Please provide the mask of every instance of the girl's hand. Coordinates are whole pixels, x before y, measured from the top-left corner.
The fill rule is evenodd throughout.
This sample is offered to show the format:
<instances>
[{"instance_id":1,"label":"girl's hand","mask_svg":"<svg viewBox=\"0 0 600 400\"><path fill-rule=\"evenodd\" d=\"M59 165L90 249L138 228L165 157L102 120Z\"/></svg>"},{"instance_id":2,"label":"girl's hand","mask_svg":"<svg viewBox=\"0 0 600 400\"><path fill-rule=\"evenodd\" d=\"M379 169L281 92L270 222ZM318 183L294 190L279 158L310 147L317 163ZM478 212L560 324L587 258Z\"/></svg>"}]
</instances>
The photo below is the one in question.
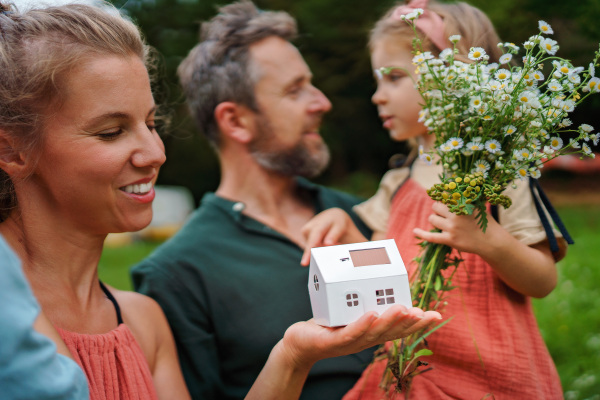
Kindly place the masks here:
<instances>
[{"instance_id":1,"label":"girl's hand","mask_svg":"<svg viewBox=\"0 0 600 400\"><path fill-rule=\"evenodd\" d=\"M305 239L305 249L301 261L301 266L308 266L310 261L310 248L342 244L368 241L357 228L348 214L343 210L339 208L332 208L319 213L303 226L301 232Z\"/></svg>"},{"instance_id":2,"label":"girl's hand","mask_svg":"<svg viewBox=\"0 0 600 400\"><path fill-rule=\"evenodd\" d=\"M488 224L485 234L478 225L475 215L457 215L449 211L446 205L439 202L435 202L432 207L433 213L429 217L429 222L436 228L440 229L443 232L431 232L416 227L413 232L420 238L430 242L448 245L460 251L481 254L487 241L491 240L494 234L500 226L493 218L488 217Z\"/></svg>"},{"instance_id":3,"label":"girl's hand","mask_svg":"<svg viewBox=\"0 0 600 400\"><path fill-rule=\"evenodd\" d=\"M429 326L441 320L441 315L434 311L424 311L415 307L408 309L401 305L395 305L387 310L379 317L376 312L370 312L364 315L358 320L344 327L333 328L320 326L312 320L297 323L288 328L281 343L289 357L290 362L298 368L309 366L322 359L356 353L372 346L403 337Z\"/></svg>"}]
</instances>

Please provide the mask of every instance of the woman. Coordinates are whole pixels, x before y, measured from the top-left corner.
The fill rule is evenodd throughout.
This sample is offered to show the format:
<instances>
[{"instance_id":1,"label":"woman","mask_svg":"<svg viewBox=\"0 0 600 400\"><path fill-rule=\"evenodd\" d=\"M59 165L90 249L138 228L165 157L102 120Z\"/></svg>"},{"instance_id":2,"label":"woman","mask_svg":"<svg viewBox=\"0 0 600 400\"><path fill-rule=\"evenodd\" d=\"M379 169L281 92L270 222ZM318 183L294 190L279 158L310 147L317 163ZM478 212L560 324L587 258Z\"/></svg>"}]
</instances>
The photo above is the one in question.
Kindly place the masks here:
<instances>
[{"instance_id":1,"label":"woman","mask_svg":"<svg viewBox=\"0 0 600 400\"><path fill-rule=\"evenodd\" d=\"M148 50L135 26L117 15L90 6L72 5L19 13L0 3L0 222L0 232L22 260L24 271L42 308L88 377L91 399L152 398L189 399L179 367L172 335L160 307L147 297L106 287L98 279L97 267L107 233L139 230L150 223L152 215L153 186L165 157L163 144L155 129L156 111L147 70ZM439 314L406 309L398 306L378 317L370 313L344 329L326 329L309 322L295 324L277 345L248 398L297 398L310 367L319 359L355 352L430 324Z\"/></svg>"}]
</instances>

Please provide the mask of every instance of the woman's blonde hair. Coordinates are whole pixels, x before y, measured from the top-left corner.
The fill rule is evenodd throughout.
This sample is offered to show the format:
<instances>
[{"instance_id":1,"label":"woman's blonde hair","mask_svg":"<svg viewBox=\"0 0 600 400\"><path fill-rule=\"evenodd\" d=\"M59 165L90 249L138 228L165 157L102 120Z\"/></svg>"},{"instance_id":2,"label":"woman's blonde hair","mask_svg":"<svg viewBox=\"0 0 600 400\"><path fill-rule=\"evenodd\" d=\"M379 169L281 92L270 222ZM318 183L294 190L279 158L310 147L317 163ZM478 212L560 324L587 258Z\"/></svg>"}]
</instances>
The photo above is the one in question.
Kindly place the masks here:
<instances>
[{"instance_id":1,"label":"woman's blonde hair","mask_svg":"<svg viewBox=\"0 0 600 400\"><path fill-rule=\"evenodd\" d=\"M75 4L31 10L21 13L13 7L0 2L0 132L18 151L33 157L42 144L43 138L44 117L50 108L59 106L65 94L64 83L69 71L86 59L109 55L124 57L137 56L148 65L149 59L149 49L144 43L138 28L131 22L121 17L117 10L106 4L104 8ZM0 168L0 221L4 220L17 204L13 183L8 175ZM2 151L12 151L6 148Z\"/></svg>"}]
</instances>

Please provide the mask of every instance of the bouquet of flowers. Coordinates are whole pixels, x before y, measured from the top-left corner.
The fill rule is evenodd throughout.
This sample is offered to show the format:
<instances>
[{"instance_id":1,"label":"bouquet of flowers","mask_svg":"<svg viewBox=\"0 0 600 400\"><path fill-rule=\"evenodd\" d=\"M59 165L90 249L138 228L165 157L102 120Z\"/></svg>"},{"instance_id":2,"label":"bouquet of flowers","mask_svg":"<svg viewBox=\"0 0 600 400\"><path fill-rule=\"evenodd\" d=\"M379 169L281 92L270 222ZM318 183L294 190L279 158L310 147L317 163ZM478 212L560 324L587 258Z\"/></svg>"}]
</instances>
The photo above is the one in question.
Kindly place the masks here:
<instances>
[{"instance_id":1,"label":"bouquet of flowers","mask_svg":"<svg viewBox=\"0 0 600 400\"><path fill-rule=\"evenodd\" d=\"M467 60L459 55L455 45L461 39L459 35L449 36L454 47L443 50L438 57L423 51L419 39L413 40L414 58L418 76L416 86L424 102L421 120L436 139L433 150L419 149L419 157L429 162L436 160L444 166L440 182L427 191L430 197L447 205L451 212L461 215L474 214L481 229L485 232L488 222L486 208L488 204L510 207L511 199L502 193L515 179L538 178L544 163L560 155L578 153L583 157L595 157L590 144L597 145L600 137L589 124L573 127L568 115L590 95L600 90L600 78L594 75L600 56L599 50L587 69L573 66L570 62L555 55L559 47L556 41L544 36L553 33L549 24L539 20L539 33L529 38L523 45L525 54L520 67L512 59L522 49L511 43L498 43L503 52L498 63L491 63L483 48L471 47ZM452 276L461 261L458 256L451 257L452 247L423 241L418 271L411 284L414 304L424 309L438 309L443 303L444 293L452 289ZM431 330L420 332L394 342L383 354L389 364L381 386L387 389L395 384L398 390L408 391L413 377L430 369L421 358L433 353L425 347L426 337L442 325ZM421 8L401 17L416 31L414 22L423 12Z\"/></svg>"}]
</instances>

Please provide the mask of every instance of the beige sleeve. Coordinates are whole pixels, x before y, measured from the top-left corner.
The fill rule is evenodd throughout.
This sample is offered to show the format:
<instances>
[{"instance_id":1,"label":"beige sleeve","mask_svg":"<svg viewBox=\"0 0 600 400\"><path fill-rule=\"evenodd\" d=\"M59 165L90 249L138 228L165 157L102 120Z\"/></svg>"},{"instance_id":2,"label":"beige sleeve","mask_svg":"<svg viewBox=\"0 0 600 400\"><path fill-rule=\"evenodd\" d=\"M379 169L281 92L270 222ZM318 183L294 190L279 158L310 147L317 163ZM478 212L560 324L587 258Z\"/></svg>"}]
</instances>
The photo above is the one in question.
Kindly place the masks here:
<instances>
[{"instance_id":1,"label":"beige sleeve","mask_svg":"<svg viewBox=\"0 0 600 400\"><path fill-rule=\"evenodd\" d=\"M507 210L500 206L498 214L500 224L511 234L526 245L532 245L540 243L547 240L546 233L537 212L529 186L528 180L515 180L517 187L515 190L510 186L503 192L512 199L512 204ZM559 246L559 251L553 254L557 262L564 257L566 253L567 245L566 241L557 229L553 229L555 235ZM553 221L545 208L544 209L545 213L549 221Z\"/></svg>"},{"instance_id":2,"label":"beige sleeve","mask_svg":"<svg viewBox=\"0 0 600 400\"><path fill-rule=\"evenodd\" d=\"M353 207L353 211L362 219L369 228L375 232L387 232L387 225L390 212L392 197L400 184L409 177L409 168L398 168L390 170L384 174L377 191L370 199Z\"/></svg>"}]
</instances>

